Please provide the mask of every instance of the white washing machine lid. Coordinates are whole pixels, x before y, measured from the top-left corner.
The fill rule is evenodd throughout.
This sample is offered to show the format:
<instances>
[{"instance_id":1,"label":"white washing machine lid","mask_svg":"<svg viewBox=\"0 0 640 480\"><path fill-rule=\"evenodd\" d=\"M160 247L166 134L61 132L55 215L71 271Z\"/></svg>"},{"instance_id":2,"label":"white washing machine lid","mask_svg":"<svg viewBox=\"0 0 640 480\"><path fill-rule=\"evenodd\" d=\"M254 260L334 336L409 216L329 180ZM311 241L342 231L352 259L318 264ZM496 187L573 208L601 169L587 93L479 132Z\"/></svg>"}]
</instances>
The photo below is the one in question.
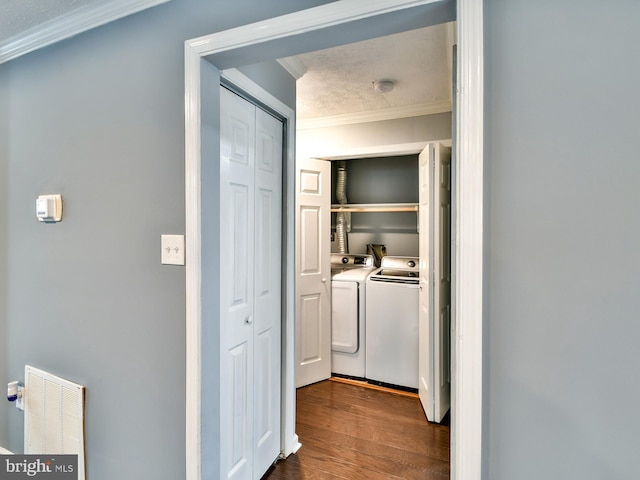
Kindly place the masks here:
<instances>
[{"instance_id":1,"label":"white washing machine lid","mask_svg":"<svg viewBox=\"0 0 640 480\"><path fill-rule=\"evenodd\" d=\"M381 268L376 269L369 277L369 282L380 282L404 284L411 285L419 283L419 258L415 257L399 257L385 256L382 260Z\"/></svg>"},{"instance_id":2,"label":"white washing machine lid","mask_svg":"<svg viewBox=\"0 0 640 480\"><path fill-rule=\"evenodd\" d=\"M363 282L367 279L369 275L377 269L376 267L363 267L361 268L349 268L333 274L332 279L334 281L350 281Z\"/></svg>"}]
</instances>

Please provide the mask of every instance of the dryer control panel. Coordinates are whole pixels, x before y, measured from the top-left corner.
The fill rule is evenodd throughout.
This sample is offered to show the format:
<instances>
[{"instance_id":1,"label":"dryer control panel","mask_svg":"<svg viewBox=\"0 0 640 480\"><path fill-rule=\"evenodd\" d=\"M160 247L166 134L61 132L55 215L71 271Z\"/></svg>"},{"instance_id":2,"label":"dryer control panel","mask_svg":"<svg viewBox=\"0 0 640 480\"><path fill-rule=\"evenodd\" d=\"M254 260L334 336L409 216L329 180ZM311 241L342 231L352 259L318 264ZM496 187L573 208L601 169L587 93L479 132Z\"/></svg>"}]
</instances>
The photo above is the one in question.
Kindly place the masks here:
<instances>
[{"instance_id":1,"label":"dryer control panel","mask_svg":"<svg viewBox=\"0 0 640 480\"><path fill-rule=\"evenodd\" d=\"M372 255L343 254L337 253L331 253L331 266L338 266L347 268L360 267L369 267L374 266L374 261Z\"/></svg>"}]
</instances>

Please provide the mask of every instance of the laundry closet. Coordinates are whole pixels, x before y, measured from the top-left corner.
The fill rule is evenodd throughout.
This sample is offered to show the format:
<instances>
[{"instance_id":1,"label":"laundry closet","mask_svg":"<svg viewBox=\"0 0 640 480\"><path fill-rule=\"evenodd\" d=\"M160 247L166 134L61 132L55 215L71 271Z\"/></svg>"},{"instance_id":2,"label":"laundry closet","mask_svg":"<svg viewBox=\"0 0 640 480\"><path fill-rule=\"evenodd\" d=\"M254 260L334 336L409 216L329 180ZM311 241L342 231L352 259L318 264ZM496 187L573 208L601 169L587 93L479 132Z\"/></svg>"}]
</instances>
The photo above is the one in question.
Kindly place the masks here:
<instances>
[{"instance_id":1,"label":"laundry closet","mask_svg":"<svg viewBox=\"0 0 640 480\"><path fill-rule=\"evenodd\" d=\"M439 142L427 144L423 152L366 158L341 157L338 161L310 160L299 168L298 227L300 233L298 275L310 284L315 273L318 280L316 290L298 289L298 386L332 376L339 376L419 393L432 406L425 409L429 419L441 420L449 405L450 257L451 179L450 148ZM330 251L330 270L323 270L322 259ZM443 394L438 402L433 402L436 390ZM322 316L328 313L330 318L323 323ZM313 246L313 239L317 234L320 240Z\"/></svg>"},{"instance_id":2,"label":"laundry closet","mask_svg":"<svg viewBox=\"0 0 640 480\"><path fill-rule=\"evenodd\" d=\"M365 381L369 383L418 392L419 283L418 184L418 155L332 161L332 198L331 313L331 368L333 376Z\"/></svg>"}]
</instances>

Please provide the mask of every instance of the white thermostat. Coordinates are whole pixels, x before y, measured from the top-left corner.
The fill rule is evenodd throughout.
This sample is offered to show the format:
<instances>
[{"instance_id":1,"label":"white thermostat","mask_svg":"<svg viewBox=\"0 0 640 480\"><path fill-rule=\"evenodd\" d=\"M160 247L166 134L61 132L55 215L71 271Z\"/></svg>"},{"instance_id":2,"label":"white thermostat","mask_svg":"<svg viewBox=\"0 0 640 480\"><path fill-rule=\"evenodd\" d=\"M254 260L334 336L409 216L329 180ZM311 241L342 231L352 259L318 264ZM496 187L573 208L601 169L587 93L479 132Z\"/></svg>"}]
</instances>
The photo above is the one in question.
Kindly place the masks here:
<instances>
[{"instance_id":1,"label":"white thermostat","mask_svg":"<svg viewBox=\"0 0 640 480\"><path fill-rule=\"evenodd\" d=\"M62 217L62 199L60 194L53 194L51 195L40 195L36 201L36 216L40 222L60 222Z\"/></svg>"}]
</instances>

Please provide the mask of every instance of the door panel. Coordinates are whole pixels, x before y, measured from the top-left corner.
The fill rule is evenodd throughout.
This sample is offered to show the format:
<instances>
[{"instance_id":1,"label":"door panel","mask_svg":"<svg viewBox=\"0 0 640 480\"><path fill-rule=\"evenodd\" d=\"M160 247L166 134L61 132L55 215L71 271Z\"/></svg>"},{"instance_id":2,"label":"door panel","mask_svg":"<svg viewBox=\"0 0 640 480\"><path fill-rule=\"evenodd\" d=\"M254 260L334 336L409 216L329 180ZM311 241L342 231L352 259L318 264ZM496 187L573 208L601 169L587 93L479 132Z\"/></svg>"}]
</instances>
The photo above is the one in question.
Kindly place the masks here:
<instances>
[{"instance_id":1,"label":"door panel","mask_svg":"<svg viewBox=\"0 0 640 480\"><path fill-rule=\"evenodd\" d=\"M269 362L257 362L254 370L255 380L256 398L261 400L256 402L255 409L256 419L255 424L257 429L255 429L258 447L262 446L273 437L275 428L273 413L273 398L271 394L273 390L274 374L273 370ZM272 358L275 342L273 336L273 329L268 329L258 335L255 344L255 358Z\"/></svg>"},{"instance_id":2,"label":"door panel","mask_svg":"<svg viewBox=\"0 0 640 480\"><path fill-rule=\"evenodd\" d=\"M250 248L248 239L249 231L249 208L250 200L249 185L228 184L230 201L230 233L233 239L228 246L228 256L233 260L233 268L227 271L231 278L232 287L231 307L236 307L243 306L249 309L250 279L248 269L249 264Z\"/></svg>"},{"instance_id":3,"label":"door panel","mask_svg":"<svg viewBox=\"0 0 640 480\"><path fill-rule=\"evenodd\" d=\"M331 342L330 307L331 303L330 278L330 200L331 176L330 162L307 159L300 162L297 171L296 222L298 226L296 234L296 288L297 292L296 313L296 383L298 387L329 378L331 371Z\"/></svg>"},{"instance_id":4,"label":"door panel","mask_svg":"<svg viewBox=\"0 0 640 480\"><path fill-rule=\"evenodd\" d=\"M300 213L301 256L300 256L301 261L300 270L301 275L306 276L320 275L322 273L321 266L321 245L319 241L320 237L321 215L321 208L314 206L300 206Z\"/></svg>"},{"instance_id":5,"label":"door panel","mask_svg":"<svg viewBox=\"0 0 640 480\"><path fill-rule=\"evenodd\" d=\"M316 294L301 296L300 337L300 365L303 366L319 362L322 358L322 347L321 343L322 333L322 301L320 295Z\"/></svg>"},{"instance_id":6,"label":"door panel","mask_svg":"<svg viewBox=\"0 0 640 480\"><path fill-rule=\"evenodd\" d=\"M229 415L230 421L229 454L229 478L237 477L237 473L250 467L250 426L248 422L250 416L248 400L250 384L247 377L248 353L249 349L246 342L229 350L228 355L231 368L228 395L230 410Z\"/></svg>"},{"instance_id":7,"label":"door panel","mask_svg":"<svg viewBox=\"0 0 640 480\"><path fill-rule=\"evenodd\" d=\"M257 241L256 248L256 270L255 274L256 294L259 297L267 297L271 298L274 294L274 289L278 290L278 285L273 285L274 263L271 256L275 250L273 229L279 223L277 218L273 218L275 213L274 211L275 193L271 190L260 188L256 195L256 237Z\"/></svg>"}]
</instances>

